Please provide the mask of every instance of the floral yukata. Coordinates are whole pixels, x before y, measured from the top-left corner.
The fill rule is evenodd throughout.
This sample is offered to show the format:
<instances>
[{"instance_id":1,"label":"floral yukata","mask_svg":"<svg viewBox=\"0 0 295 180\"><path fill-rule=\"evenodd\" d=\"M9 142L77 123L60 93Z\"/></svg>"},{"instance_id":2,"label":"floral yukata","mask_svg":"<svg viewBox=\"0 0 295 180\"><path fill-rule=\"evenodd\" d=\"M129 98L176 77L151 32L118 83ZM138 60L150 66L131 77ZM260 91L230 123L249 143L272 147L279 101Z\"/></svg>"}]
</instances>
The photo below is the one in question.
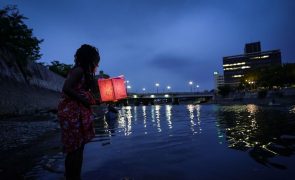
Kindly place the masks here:
<instances>
[{"instance_id":1,"label":"floral yukata","mask_svg":"<svg viewBox=\"0 0 295 180\"><path fill-rule=\"evenodd\" d=\"M65 153L71 152L77 149L91 140L95 135L93 122L94 118L93 112L91 108L87 108L81 103L67 96L63 92L58 106L58 116L61 127L62 133L62 141L64 148ZM83 86L85 80L84 81L84 77L80 82L74 89L80 94L86 98L91 104L95 104L95 100L90 92L86 90Z\"/></svg>"}]
</instances>

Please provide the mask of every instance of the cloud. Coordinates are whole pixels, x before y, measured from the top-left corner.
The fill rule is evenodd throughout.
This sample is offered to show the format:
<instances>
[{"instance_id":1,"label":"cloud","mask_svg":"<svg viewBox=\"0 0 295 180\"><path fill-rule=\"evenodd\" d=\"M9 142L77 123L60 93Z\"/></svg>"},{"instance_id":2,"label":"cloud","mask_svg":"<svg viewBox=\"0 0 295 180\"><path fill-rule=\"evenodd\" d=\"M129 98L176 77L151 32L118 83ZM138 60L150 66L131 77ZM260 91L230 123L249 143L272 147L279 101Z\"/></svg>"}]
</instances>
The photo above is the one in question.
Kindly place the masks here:
<instances>
[{"instance_id":1,"label":"cloud","mask_svg":"<svg viewBox=\"0 0 295 180\"><path fill-rule=\"evenodd\" d=\"M190 67L193 63L193 58L191 57L186 57L177 55L166 54L162 55L158 55L156 56L150 61L148 62L148 66L160 69L165 70L168 72L175 72L175 70L184 70Z\"/></svg>"}]
</instances>

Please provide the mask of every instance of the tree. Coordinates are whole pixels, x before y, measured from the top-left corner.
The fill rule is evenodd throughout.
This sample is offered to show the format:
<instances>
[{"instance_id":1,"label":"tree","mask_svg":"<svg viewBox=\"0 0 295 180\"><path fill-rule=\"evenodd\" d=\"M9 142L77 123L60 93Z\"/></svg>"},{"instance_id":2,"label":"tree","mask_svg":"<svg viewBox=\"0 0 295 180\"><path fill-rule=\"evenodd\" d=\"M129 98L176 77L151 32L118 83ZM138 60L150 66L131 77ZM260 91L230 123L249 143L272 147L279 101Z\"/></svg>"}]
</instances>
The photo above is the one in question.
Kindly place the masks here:
<instances>
[{"instance_id":1,"label":"tree","mask_svg":"<svg viewBox=\"0 0 295 180\"><path fill-rule=\"evenodd\" d=\"M33 36L33 29L30 29L22 20L28 19L21 14L20 15L19 11L15 5L9 5L0 10L0 47L8 50L12 52L16 56L18 64L25 66L30 61L35 61L41 58L40 49L39 44L44 40L40 40Z\"/></svg>"},{"instance_id":2,"label":"tree","mask_svg":"<svg viewBox=\"0 0 295 180\"><path fill-rule=\"evenodd\" d=\"M282 66L280 65L276 66L272 66L256 69L251 71L246 74L245 75L241 81L241 85L239 86L243 86L247 89L251 83L251 82L256 84L254 85L259 88L266 88L270 89L274 87L274 86L279 87L290 86L295 85L295 64L283 64Z\"/></svg>"},{"instance_id":3,"label":"tree","mask_svg":"<svg viewBox=\"0 0 295 180\"><path fill-rule=\"evenodd\" d=\"M51 71L56 73L57 74L61 75L62 77L66 77L68 73L73 66L73 65L61 63L59 61L56 60L54 61L51 62L51 65L48 66Z\"/></svg>"},{"instance_id":4,"label":"tree","mask_svg":"<svg viewBox=\"0 0 295 180\"><path fill-rule=\"evenodd\" d=\"M223 86L219 86L218 89L218 94L219 94L223 97L225 97L229 95L229 94L232 90L232 89L229 85L225 85Z\"/></svg>"}]
</instances>

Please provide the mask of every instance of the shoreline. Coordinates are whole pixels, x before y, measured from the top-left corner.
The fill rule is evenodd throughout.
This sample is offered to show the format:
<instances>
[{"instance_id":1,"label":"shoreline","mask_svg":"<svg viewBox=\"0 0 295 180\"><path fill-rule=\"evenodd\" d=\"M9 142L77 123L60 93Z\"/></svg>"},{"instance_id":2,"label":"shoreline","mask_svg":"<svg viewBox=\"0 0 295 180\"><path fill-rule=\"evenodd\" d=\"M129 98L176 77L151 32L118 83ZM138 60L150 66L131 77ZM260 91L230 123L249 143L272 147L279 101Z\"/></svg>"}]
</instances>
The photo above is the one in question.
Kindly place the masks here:
<instances>
[{"instance_id":1,"label":"shoreline","mask_svg":"<svg viewBox=\"0 0 295 180\"><path fill-rule=\"evenodd\" d=\"M4 121L1 116L1 123L7 124L8 123L17 123L21 122L21 124L13 124L13 126L16 126L14 130L12 127L12 133L15 133L14 139L7 139L1 140L6 146L1 145L0 166L0 179L24 179L24 175L34 167L34 166L43 156L56 154L62 151L62 147L60 139L60 132L57 121L50 115L46 116L41 116L26 116L22 117L22 116L7 118ZM32 135L28 136L25 131L29 131ZM25 126L27 129L23 130ZM8 142L3 142L6 140ZM4 128L3 126L0 128Z\"/></svg>"},{"instance_id":2,"label":"shoreline","mask_svg":"<svg viewBox=\"0 0 295 180\"><path fill-rule=\"evenodd\" d=\"M282 97L275 97L257 98L239 98L241 99L228 98L216 99L212 101L213 104L226 105L245 104L253 104L261 106L290 106L295 105L295 96L286 96Z\"/></svg>"}]
</instances>

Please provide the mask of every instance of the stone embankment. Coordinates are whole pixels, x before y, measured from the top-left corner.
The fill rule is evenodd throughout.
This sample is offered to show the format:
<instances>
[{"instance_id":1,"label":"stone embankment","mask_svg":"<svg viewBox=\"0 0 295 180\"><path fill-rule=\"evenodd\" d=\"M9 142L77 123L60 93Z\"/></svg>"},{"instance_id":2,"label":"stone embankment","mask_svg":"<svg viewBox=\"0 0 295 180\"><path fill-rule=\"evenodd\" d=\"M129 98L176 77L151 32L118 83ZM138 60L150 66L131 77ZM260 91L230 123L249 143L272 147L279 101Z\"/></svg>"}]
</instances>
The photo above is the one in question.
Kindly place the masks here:
<instances>
[{"instance_id":1,"label":"stone embankment","mask_svg":"<svg viewBox=\"0 0 295 180\"><path fill-rule=\"evenodd\" d=\"M43 65L32 62L27 65L23 70L18 65L13 55L4 49L0 49L0 100L1 98L0 107L0 116L7 115L16 115L31 114L40 111L56 109L61 90L64 82L64 78L52 72Z\"/></svg>"},{"instance_id":2,"label":"stone embankment","mask_svg":"<svg viewBox=\"0 0 295 180\"><path fill-rule=\"evenodd\" d=\"M26 66L21 68L18 64L13 54L0 47L0 135L0 179L24 179L24 173L29 170L35 163L38 157L50 154L50 152L56 153L61 151L60 136L59 124L56 115L56 111L61 90L64 82L64 78L52 72L43 65L31 62Z\"/></svg>"}]
</instances>

